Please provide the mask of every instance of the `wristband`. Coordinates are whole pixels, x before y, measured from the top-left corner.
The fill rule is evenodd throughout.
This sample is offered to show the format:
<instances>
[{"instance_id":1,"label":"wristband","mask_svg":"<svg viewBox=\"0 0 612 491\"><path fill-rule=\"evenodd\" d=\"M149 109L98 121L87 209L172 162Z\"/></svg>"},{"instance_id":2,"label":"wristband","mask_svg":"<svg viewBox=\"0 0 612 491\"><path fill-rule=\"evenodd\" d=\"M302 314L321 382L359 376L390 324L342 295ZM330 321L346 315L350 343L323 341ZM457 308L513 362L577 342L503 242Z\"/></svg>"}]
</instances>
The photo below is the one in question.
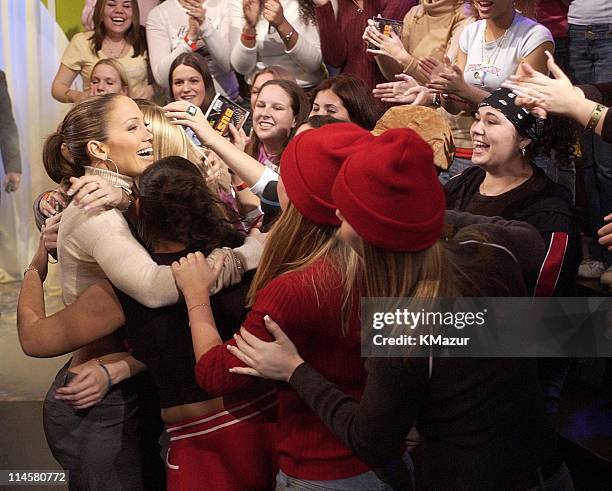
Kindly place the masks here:
<instances>
[{"instance_id":1,"label":"wristband","mask_svg":"<svg viewBox=\"0 0 612 491\"><path fill-rule=\"evenodd\" d=\"M189 35L185 35L184 40L185 42L193 52L197 51L197 40L195 41L191 41L188 36Z\"/></svg>"},{"instance_id":2,"label":"wristband","mask_svg":"<svg viewBox=\"0 0 612 491\"><path fill-rule=\"evenodd\" d=\"M245 183L244 182L238 185L232 185L232 189L237 192L239 192L250 187Z\"/></svg>"},{"instance_id":3,"label":"wristband","mask_svg":"<svg viewBox=\"0 0 612 491\"><path fill-rule=\"evenodd\" d=\"M256 36L254 35L245 34L244 31L241 35L241 38L247 41L252 41L256 40Z\"/></svg>"},{"instance_id":4,"label":"wristband","mask_svg":"<svg viewBox=\"0 0 612 491\"><path fill-rule=\"evenodd\" d=\"M97 360L99 366L103 369L106 374L107 378L107 392L111 392L110 391L113 385L112 380L110 373L108 369L101 361L102 360Z\"/></svg>"},{"instance_id":5,"label":"wristband","mask_svg":"<svg viewBox=\"0 0 612 491\"><path fill-rule=\"evenodd\" d=\"M601 118L603 112L606 107L598 103L593 110L591 114L590 118L585 128L588 131L593 131L597 126Z\"/></svg>"}]
</instances>

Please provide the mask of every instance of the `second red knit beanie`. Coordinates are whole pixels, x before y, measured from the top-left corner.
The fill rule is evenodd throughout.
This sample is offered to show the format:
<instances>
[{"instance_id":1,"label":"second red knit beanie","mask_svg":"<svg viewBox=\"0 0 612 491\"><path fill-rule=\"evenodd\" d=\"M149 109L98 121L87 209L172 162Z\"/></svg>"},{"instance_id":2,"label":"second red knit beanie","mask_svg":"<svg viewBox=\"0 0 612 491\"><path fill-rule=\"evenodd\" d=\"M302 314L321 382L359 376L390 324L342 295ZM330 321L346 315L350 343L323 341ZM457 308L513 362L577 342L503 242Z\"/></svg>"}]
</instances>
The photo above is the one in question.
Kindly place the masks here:
<instances>
[{"instance_id":1,"label":"second red knit beanie","mask_svg":"<svg viewBox=\"0 0 612 491\"><path fill-rule=\"evenodd\" d=\"M336 179L333 189L333 199L337 207L348 222L363 239L379 247L395 251L414 252L426 249L435 243L441 235L446 205L443 188L439 182L434 168L432 148L411 129L391 129L376 138L365 148L359 149L347 157Z\"/></svg>"}]
</instances>

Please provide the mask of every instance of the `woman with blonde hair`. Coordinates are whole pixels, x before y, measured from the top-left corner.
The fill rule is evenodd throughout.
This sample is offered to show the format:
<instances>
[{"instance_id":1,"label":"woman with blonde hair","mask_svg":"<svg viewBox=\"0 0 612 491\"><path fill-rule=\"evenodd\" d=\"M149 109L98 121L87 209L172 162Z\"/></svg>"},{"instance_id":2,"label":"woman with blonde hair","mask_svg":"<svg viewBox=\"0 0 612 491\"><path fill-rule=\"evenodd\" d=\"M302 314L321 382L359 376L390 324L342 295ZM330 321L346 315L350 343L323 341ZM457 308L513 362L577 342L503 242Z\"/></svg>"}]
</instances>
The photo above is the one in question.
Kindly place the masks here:
<instances>
[{"instance_id":1,"label":"woman with blonde hair","mask_svg":"<svg viewBox=\"0 0 612 491\"><path fill-rule=\"evenodd\" d=\"M356 271L355 256L337 237L339 223L331 203L331 185L343 159L351 149L367 145L374 137L367 131L349 123L336 123L321 129L305 131L294 138L283 154L278 188L283 212L273 227L250 291L251 310L242 328L265 337L264 314L273 312L293 327L292 333L301 349L308 353L314 365L355 397L360 397L364 374L361 360L357 303L358 293L347 271ZM353 489L387 489L373 472L333 437L317 418L299 400L296 394L285 386L278 385L278 415L277 448L280 472L277 476L277 489ZM172 265L176 279L187 301L197 363L196 377L201 387L211 394L224 395L245 389L253 383L253 378L232 376L227 370L240 362L227 349L234 341L223 344L216 330L207 295L199 286L204 258L193 256ZM169 115L182 119L188 114L173 110Z\"/></svg>"},{"instance_id":2,"label":"woman with blonde hair","mask_svg":"<svg viewBox=\"0 0 612 491\"><path fill-rule=\"evenodd\" d=\"M232 193L232 177L227 166L211 148L197 146L182 128L170 123L161 107L146 100L140 100L136 102L143 113L146 124L155 136L153 148L155 160L170 156L180 156L192 162L202 174L211 190L219 197L225 206L225 215L238 227L245 231L241 223L241 215L248 222L250 218L259 215L259 201L250 193Z\"/></svg>"},{"instance_id":3,"label":"woman with blonde hair","mask_svg":"<svg viewBox=\"0 0 612 491\"><path fill-rule=\"evenodd\" d=\"M90 95L94 96L109 93L117 93L130 96L129 80L124 67L117 59L105 58L97 62L94 66L91 73Z\"/></svg>"},{"instance_id":4,"label":"woman with blonde hair","mask_svg":"<svg viewBox=\"0 0 612 491\"><path fill-rule=\"evenodd\" d=\"M572 490L571 479L555 448L555 434L547 428L539 390L535 360L526 358L438 358L401 345L392 357L369 358L365 364L369 379L361 400L337 387L329 376L307 362L312 355L290 340L295 334L287 318L275 324L268 320L264 343L244 328L230 351L251 368L238 366L232 370L240 380L246 374L287 381L309 407L318 414L334 434L369 465L383 465L394 460L396 450L414 424L422 440L411 453L414 465L416 489L541 489ZM340 236L362 257L364 296L399 300L487 296L520 296L526 293L523 275L536 271L545 252L536 231L526 224L451 212L445 214L444 192L434 171L432 149L410 129L393 129L376 138L370 145L349 154L336 178L332 194L341 221ZM415 336L430 329L408 331ZM413 489L410 482L397 489ZM396 315L383 307L379 311Z\"/></svg>"}]
</instances>

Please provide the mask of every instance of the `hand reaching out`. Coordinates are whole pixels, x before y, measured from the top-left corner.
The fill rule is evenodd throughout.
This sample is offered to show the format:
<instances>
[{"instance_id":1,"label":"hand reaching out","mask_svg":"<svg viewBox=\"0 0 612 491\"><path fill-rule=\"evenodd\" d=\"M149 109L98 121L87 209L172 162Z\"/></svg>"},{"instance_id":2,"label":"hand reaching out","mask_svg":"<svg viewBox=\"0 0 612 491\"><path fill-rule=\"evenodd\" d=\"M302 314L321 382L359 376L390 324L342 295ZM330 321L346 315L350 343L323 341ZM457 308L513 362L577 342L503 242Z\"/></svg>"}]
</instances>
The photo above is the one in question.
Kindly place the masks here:
<instances>
[{"instance_id":1,"label":"hand reaching out","mask_svg":"<svg viewBox=\"0 0 612 491\"><path fill-rule=\"evenodd\" d=\"M527 62L521 65L521 74L512 76L502 85L512 90L517 96L514 103L524 107L540 117L546 117L549 113L568 117L572 117L573 111L585 97L581 90L573 86L570 80L555 62L552 55L546 50L548 68L554 79L535 70Z\"/></svg>"},{"instance_id":2,"label":"hand reaching out","mask_svg":"<svg viewBox=\"0 0 612 491\"><path fill-rule=\"evenodd\" d=\"M426 87L419 86L413 78L405 74L399 74L395 76L398 80L394 82L389 82L377 85L373 92L374 97L379 99L383 102L398 104L426 105L430 95Z\"/></svg>"}]
</instances>

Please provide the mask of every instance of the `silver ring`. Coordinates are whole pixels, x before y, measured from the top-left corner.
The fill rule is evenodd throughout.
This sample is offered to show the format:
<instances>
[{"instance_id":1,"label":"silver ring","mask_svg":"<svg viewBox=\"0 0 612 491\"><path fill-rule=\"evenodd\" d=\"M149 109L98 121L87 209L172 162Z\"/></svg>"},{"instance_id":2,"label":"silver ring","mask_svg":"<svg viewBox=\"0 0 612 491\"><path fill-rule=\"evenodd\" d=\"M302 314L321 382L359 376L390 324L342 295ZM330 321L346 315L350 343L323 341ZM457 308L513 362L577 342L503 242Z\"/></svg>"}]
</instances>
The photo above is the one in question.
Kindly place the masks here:
<instances>
[{"instance_id":1,"label":"silver ring","mask_svg":"<svg viewBox=\"0 0 612 491\"><path fill-rule=\"evenodd\" d=\"M192 105L191 105L186 109L186 113L193 117L196 116L197 112L197 110L196 106Z\"/></svg>"}]
</instances>

